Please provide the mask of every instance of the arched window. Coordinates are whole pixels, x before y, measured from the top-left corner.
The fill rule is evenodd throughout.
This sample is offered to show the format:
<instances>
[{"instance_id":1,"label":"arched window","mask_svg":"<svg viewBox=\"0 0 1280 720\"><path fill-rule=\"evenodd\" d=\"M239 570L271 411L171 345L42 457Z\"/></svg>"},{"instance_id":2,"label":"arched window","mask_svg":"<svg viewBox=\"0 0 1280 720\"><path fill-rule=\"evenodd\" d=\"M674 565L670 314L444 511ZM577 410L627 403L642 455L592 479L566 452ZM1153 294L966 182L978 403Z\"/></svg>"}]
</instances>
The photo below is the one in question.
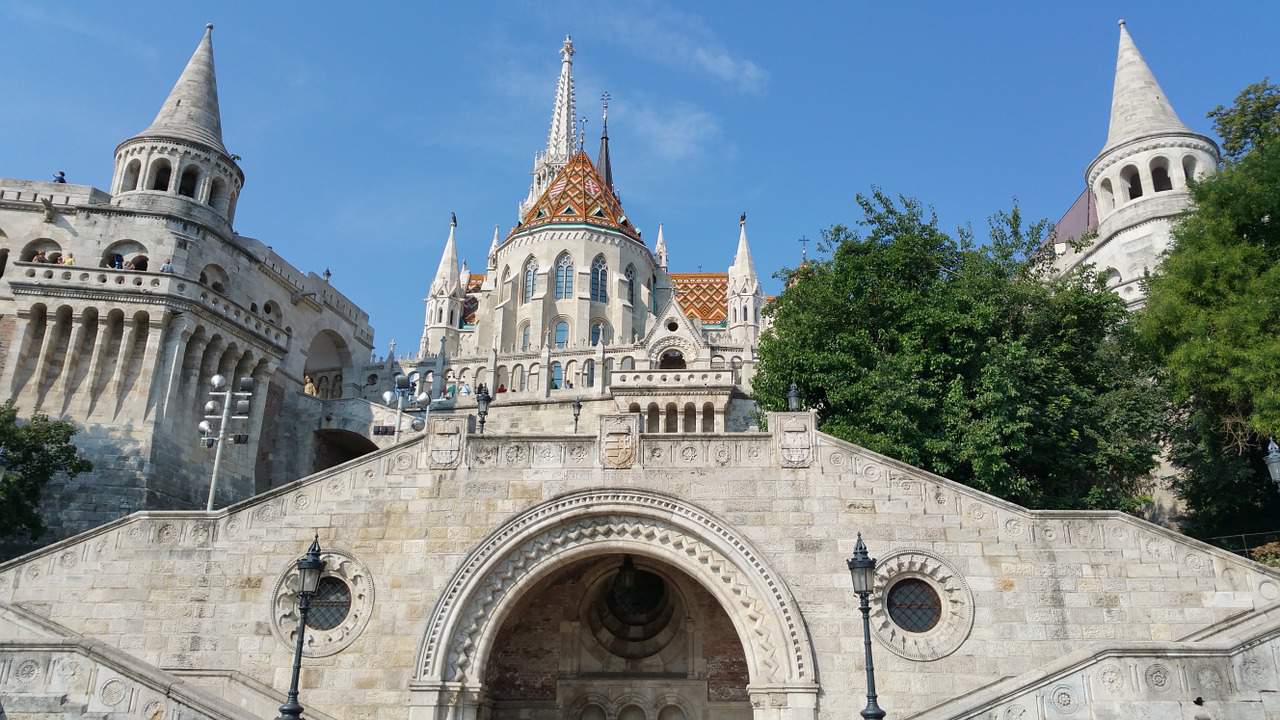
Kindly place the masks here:
<instances>
[{"instance_id":1,"label":"arched window","mask_svg":"<svg viewBox=\"0 0 1280 720\"><path fill-rule=\"evenodd\" d=\"M226 182L219 178L214 178L211 182L208 204L217 210L225 213L227 209L229 196L227 190Z\"/></svg>"},{"instance_id":2,"label":"arched window","mask_svg":"<svg viewBox=\"0 0 1280 720\"><path fill-rule=\"evenodd\" d=\"M1150 169L1152 180L1152 186L1153 192L1159 192L1172 190L1172 183L1168 169L1168 160L1163 157L1153 158L1150 164Z\"/></svg>"},{"instance_id":3,"label":"arched window","mask_svg":"<svg viewBox=\"0 0 1280 720\"><path fill-rule=\"evenodd\" d=\"M564 320L559 320L554 327L554 344L556 348L561 349L567 347L569 338L569 326L568 322Z\"/></svg>"},{"instance_id":4,"label":"arched window","mask_svg":"<svg viewBox=\"0 0 1280 720\"><path fill-rule=\"evenodd\" d=\"M597 346L603 343L607 345L610 340L608 335L606 322L601 319L592 323L590 331L590 342L591 346Z\"/></svg>"},{"instance_id":5,"label":"arched window","mask_svg":"<svg viewBox=\"0 0 1280 720\"><path fill-rule=\"evenodd\" d=\"M1110 212L1115 206L1115 199L1112 184L1110 178L1104 178L1099 185L1098 201L1102 212Z\"/></svg>"},{"instance_id":6,"label":"arched window","mask_svg":"<svg viewBox=\"0 0 1280 720\"><path fill-rule=\"evenodd\" d=\"M199 169L194 166L189 166L183 170L180 178L178 190L178 194L188 197L194 198L196 191L199 178Z\"/></svg>"},{"instance_id":7,"label":"arched window","mask_svg":"<svg viewBox=\"0 0 1280 720\"><path fill-rule=\"evenodd\" d=\"M1130 165L1121 170L1121 179L1125 184L1127 191L1127 199L1132 200L1140 198L1144 194L1138 169L1134 166Z\"/></svg>"},{"instance_id":8,"label":"arched window","mask_svg":"<svg viewBox=\"0 0 1280 720\"><path fill-rule=\"evenodd\" d=\"M555 390L561 388L563 384L563 367L559 361L553 361L551 364L550 389Z\"/></svg>"},{"instance_id":9,"label":"arched window","mask_svg":"<svg viewBox=\"0 0 1280 720\"><path fill-rule=\"evenodd\" d=\"M135 158L129 162L126 168L121 186L121 191L124 192L136 190L139 184L141 169L141 163L139 159Z\"/></svg>"},{"instance_id":10,"label":"arched window","mask_svg":"<svg viewBox=\"0 0 1280 720\"><path fill-rule=\"evenodd\" d=\"M514 392L519 392L524 390L525 386L525 376L523 366L519 365L515 365L511 371L511 386L510 390Z\"/></svg>"},{"instance_id":11,"label":"arched window","mask_svg":"<svg viewBox=\"0 0 1280 720\"><path fill-rule=\"evenodd\" d=\"M736 324L737 322L737 307L732 305L731 312L732 322Z\"/></svg>"},{"instance_id":12,"label":"arched window","mask_svg":"<svg viewBox=\"0 0 1280 720\"><path fill-rule=\"evenodd\" d=\"M713 404L708 402L703 404L702 415L702 422L701 431L705 433L714 432L715 422L715 410Z\"/></svg>"},{"instance_id":13,"label":"arched window","mask_svg":"<svg viewBox=\"0 0 1280 720\"><path fill-rule=\"evenodd\" d=\"M656 316L658 309L657 304L656 287L657 289L656 275L651 277L651 283L649 286L651 310Z\"/></svg>"},{"instance_id":14,"label":"arched window","mask_svg":"<svg viewBox=\"0 0 1280 720\"><path fill-rule=\"evenodd\" d=\"M620 363L620 368L623 370L634 370L634 359L631 357L623 357Z\"/></svg>"},{"instance_id":15,"label":"arched window","mask_svg":"<svg viewBox=\"0 0 1280 720\"><path fill-rule=\"evenodd\" d=\"M565 252L557 258L555 266L555 299L570 299L573 295L574 273L573 259Z\"/></svg>"},{"instance_id":16,"label":"arched window","mask_svg":"<svg viewBox=\"0 0 1280 720\"><path fill-rule=\"evenodd\" d=\"M624 273L626 282L627 302L634 307L635 303L635 284L636 272L633 265L628 265Z\"/></svg>"},{"instance_id":17,"label":"arched window","mask_svg":"<svg viewBox=\"0 0 1280 720\"><path fill-rule=\"evenodd\" d=\"M594 360L589 359L584 361L583 366L583 382L584 386L589 388L594 386L595 366Z\"/></svg>"},{"instance_id":18,"label":"arched window","mask_svg":"<svg viewBox=\"0 0 1280 720\"><path fill-rule=\"evenodd\" d=\"M172 169L169 161L163 158L159 158L152 162L150 170L149 181L147 186L149 190L163 191L167 191L169 187L171 177Z\"/></svg>"},{"instance_id":19,"label":"arched window","mask_svg":"<svg viewBox=\"0 0 1280 720\"><path fill-rule=\"evenodd\" d=\"M537 264L535 259L531 258L526 262L523 274L522 302L526 303L532 300L535 292L537 268Z\"/></svg>"},{"instance_id":20,"label":"arched window","mask_svg":"<svg viewBox=\"0 0 1280 720\"><path fill-rule=\"evenodd\" d=\"M1197 165L1195 157L1191 155L1186 155L1182 160L1182 166L1185 182L1190 183L1196 179L1196 173Z\"/></svg>"},{"instance_id":21,"label":"arched window","mask_svg":"<svg viewBox=\"0 0 1280 720\"><path fill-rule=\"evenodd\" d=\"M591 268L591 283L590 290L591 300L595 302L608 302L608 273L607 264L603 256L599 255L593 260Z\"/></svg>"},{"instance_id":22,"label":"arched window","mask_svg":"<svg viewBox=\"0 0 1280 720\"><path fill-rule=\"evenodd\" d=\"M520 330L520 343L519 347L521 351L527 351L530 349L531 339L531 331L529 323L522 324Z\"/></svg>"},{"instance_id":23,"label":"arched window","mask_svg":"<svg viewBox=\"0 0 1280 720\"><path fill-rule=\"evenodd\" d=\"M507 265L503 270L500 291L500 299L504 302L510 298L510 269Z\"/></svg>"}]
</instances>

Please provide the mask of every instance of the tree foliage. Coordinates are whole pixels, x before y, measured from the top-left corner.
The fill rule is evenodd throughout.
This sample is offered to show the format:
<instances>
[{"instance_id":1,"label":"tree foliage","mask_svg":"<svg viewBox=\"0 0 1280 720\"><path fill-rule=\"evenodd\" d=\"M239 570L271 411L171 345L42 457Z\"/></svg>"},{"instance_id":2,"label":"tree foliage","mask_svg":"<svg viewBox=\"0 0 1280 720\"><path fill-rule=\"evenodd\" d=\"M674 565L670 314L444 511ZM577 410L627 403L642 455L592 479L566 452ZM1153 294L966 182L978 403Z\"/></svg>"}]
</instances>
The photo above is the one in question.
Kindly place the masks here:
<instances>
[{"instance_id":1,"label":"tree foliage","mask_svg":"<svg viewBox=\"0 0 1280 720\"><path fill-rule=\"evenodd\" d=\"M71 476L92 470L91 463L79 455L71 440L78 430L74 424L38 414L24 422L19 422L14 402L10 400L0 407L0 538L13 538L25 533L33 540L38 538L45 529L38 512L41 491L50 479L60 472Z\"/></svg>"},{"instance_id":2,"label":"tree foliage","mask_svg":"<svg viewBox=\"0 0 1280 720\"><path fill-rule=\"evenodd\" d=\"M1210 114L1231 160L1216 174L1190 186L1195 208L1174 227L1172 246L1156 275L1150 279L1147 306L1136 322L1142 339L1162 366L1161 377L1175 404L1170 436L1170 456L1181 471L1175 487L1188 503L1187 529L1202 536L1280 528L1280 500L1261 459L1268 436L1280 435L1280 259L1280 152L1265 151L1276 144L1280 88L1264 81L1247 87L1231 109L1217 108Z\"/></svg>"},{"instance_id":3,"label":"tree foliage","mask_svg":"<svg viewBox=\"0 0 1280 720\"><path fill-rule=\"evenodd\" d=\"M794 381L825 432L1012 500L1040 507L1135 508L1142 498L1142 479L1153 466L1161 404L1127 326L1124 305L1091 270L1053 279L1041 259L1046 224L1025 225L1017 208L990 218L990 242L978 247L967 230L949 236L916 200L891 198L879 191L858 198L863 234L840 224L823 233L826 257L784 274L788 287L766 310L774 324L761 340L759 369L752 386L765 409L783 409L787 387Z\"/></svg>"}]
</instances>

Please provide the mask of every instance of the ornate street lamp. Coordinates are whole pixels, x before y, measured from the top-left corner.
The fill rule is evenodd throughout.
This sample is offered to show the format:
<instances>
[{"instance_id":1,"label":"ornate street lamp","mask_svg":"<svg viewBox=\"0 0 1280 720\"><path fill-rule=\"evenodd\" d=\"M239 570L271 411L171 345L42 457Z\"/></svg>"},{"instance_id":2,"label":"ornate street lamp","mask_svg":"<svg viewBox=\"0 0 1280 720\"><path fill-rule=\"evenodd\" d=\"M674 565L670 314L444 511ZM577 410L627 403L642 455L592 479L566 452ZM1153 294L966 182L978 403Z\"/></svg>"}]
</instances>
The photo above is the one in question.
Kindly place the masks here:
<instances>
[{"instance_id":1,"label":"ornate street lamp","mask_svg":"<svg viewBox=\"0 0 1280 720\"><path fill-rule=\"evenodd\" d=\"M478 387L476 392L477 412L478 417L479 433L483 435L491 397L486 385L482 383Z\"/></svg>"},{"instance_id":2,"label":"ornate street lamp","mask_svg":"<svg viewBox=\"0 0 1280 720\"><path fill-rule=\"evenodd\" d=\"M801 410L801 402L800 393L796 384L797 383L792 382L787 393L788 410L792 412L797 412Z\"/></svg>"},{"instance_id":3,"label":"ornate street lamp","mask_svg":"<svg viewBox=\"0 0 1280 720\"><path fill-rule=\"evenodd\" d=\"M1279 446L1273 438L1269 440L1267 454L1263 457L1271 478L1276 485L1279 492L1280 490L1280 444Z\"/></svg>"},{"instance_id":4,"label":"ornate street lamp","mask_svg":"<svg viewBox=\"0 0 1280 720\"><path fill-rule=\"evenodd\" d=\"M575 398L572 404L572 408L574 423L574 434L577 434L579 425L579 419L583 404L579 398Z\"/></svg>"},{"instance_id":5,"label":"ornate street lamp","mask_svg":"<svg viewBox=\"0 0 1280 720\"><path fill-rule=\"evenodd\" d=\"M854 591L859 597L859 607L863 620L866 674L867 678L867 705L860 713L863 718L869 720L878 720L884 718L886 714L878 705L875 687L869 615L869 596L874 585L876 560L870 557L860 532L858 534L853 556L846 561L851 575Z\"/></svg>"},{"instance_id":6,"label":"ornate street lamp","mask_svg":"<svg viewBox=\"0 0 1280 720\"><path fill-rule=\"evenodd\" d=\"M278 720L301 720L302 707L298 702L298 689L301 661L307 617L310 607L310 602L316 591L326 563L320 556L321 551L317 533L306 554L298 559L299 587L298 591L299 619L297 627L295 651L290 688L286 702L280 706Z\"/></svg>"}]
</instances>

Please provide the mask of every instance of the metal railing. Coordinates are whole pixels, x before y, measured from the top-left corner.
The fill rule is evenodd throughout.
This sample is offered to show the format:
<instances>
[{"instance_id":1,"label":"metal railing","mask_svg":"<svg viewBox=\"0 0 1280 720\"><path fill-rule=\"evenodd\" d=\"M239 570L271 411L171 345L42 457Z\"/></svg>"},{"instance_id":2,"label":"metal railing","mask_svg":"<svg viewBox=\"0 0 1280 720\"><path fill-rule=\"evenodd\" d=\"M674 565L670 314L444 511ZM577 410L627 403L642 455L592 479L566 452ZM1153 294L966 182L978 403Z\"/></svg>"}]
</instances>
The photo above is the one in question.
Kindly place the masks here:
<instances>
[{"instance_id":1,"label":"metal railing","mask_svg":"<svg viewBox=\"0 0 1280 720\"><path fill-rule=\"evenodd\" d=\"M1230 535L1208 538L1208 542L1231 552L1247 557L1251 557L1250 553L1253 549L1266 544L1280 541L1280 530L1262 532Z\"/></svg>"}]
</instances>

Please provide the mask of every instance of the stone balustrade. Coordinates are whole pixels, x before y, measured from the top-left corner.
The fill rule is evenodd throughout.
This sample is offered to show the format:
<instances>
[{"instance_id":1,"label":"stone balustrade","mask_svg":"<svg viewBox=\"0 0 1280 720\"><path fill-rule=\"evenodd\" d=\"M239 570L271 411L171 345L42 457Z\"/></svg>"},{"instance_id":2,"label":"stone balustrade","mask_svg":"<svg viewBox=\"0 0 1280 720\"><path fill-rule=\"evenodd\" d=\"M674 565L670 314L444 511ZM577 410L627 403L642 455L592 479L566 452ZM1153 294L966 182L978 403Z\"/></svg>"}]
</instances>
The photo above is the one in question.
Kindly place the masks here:
<instances>
[{"instance_id":1,"label":"stone balustrade","mask_svg":"<svg viewBox=\"0 0 1280 720\"><path fill-rule=\"evenodd\" d=\"M719 388L733 385L733 371L728 369L684 369L680 370L617 370L612 374L611 385L616 390L624 390L632 388L658 389L673 389L713 387Z\"/></svg>"}]
</instances>

